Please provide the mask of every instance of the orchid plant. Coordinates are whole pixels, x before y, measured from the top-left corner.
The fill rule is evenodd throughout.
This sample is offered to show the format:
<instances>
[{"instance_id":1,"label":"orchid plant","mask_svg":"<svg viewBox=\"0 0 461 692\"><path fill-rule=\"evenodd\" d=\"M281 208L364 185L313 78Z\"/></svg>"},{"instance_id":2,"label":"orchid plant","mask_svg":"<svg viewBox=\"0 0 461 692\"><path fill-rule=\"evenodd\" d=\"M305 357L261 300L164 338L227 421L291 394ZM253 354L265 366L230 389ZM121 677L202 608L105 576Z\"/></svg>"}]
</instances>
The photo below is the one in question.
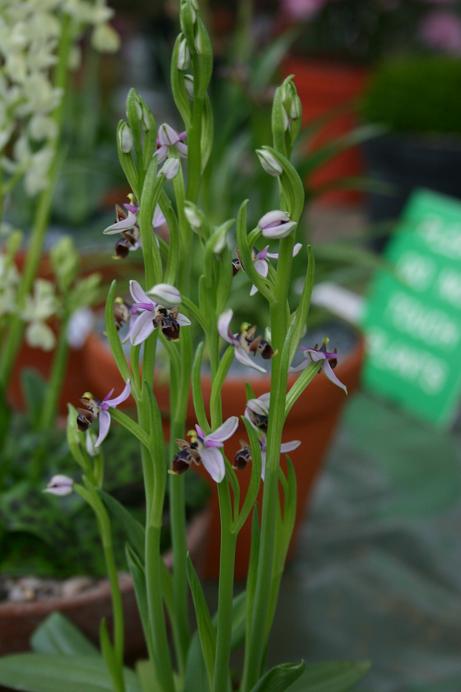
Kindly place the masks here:
<instances>
[{"instance_id":1,"label":"orchid plant","mask_svg":"<svg viewBox=\"0 0 461 692\"><path fill-rule=\"evenodd\" d=\"M306 331L315 264L310 246L296 244L296 230L304 208L304 186L289 157L300 126L300 104L291 76L275 92L272 113L273 144L256 151L265 174L270 175L279 192L278 210L263 209L259 223L252 229L247 224L248 199L242 202L234 219L212 226L200 204L200 185L213 144L212 111L207 91L212 71L212 49L196 0L180 0L181 31L174 46L171 64L171 88L183 125L178 131L166 123L158 126L153 115L134 89L127 96L126 119L117 126L118 157L131 189L130 201L105 233L121 234L122 256L132 249L143 253L144 283L130 282L130 301L119 295L114 281L108 291L105 310L105 332L122 381L116 397L110 391L101 402L84 392L78 411L70 404L67 431L69 448L81 471L81 479L59 474L48 480L47 492L63 497L76 493L93 509L98 524L112 592L113 633L103 620L100 631L101 658L82 656L81 635L74 636L71 649L76 658L38 654L0 659L0 683L16 683L20 664L22 689L36 690L48 681L45 665L53 666L53 683L64 689L68 680L86 690L104 689L166 692L229 691L237 685L241 692L273 692L287 689L304 672L304 663L279 665L266 671L265 657L294 520L296 505L296 468L289 458L281 466L281 456L299 447L299 440L284 441L284 426L293 405L321 370L335 385L345 388L333 372L339 355L326 344L299 350ZM202 467L216 487L221 515L221 536L218 608L212 617L200 579L187 550L184 480L197 467ZM111 424L123 425L139 442L146 506L144 526L103 490L105 441ZM127 563L132 576L149 659L135 672L124 666L124 618L112 537L112 523L115 518L125 526ZM256 399L248 385L246 408L223 421L223 385L235 358L246 369L266 370L271 365L269 392ZM269 307L271 324L231 328L233 313L229 307L235 270L240 268ZM234 582L236 545L239 532L248 519L253 520L253 544L245 592L237 595ZM168 354L170 373L170 409L167 433L154 389L157 355L161 347ZM304 252L306 267L305 280L299 303L293 307L288 300L294 254ZM173 562L171 571L163 561L160 545L167 485L169 490ZM231 651L244 644L243 666L235 681L231 669ZM211 396L205 401L200 378L206 362L211 375ZM247 439L232 459L229 453L229 442L240 429ZM191 282L191 255L200 259L201 275L196 288ZM241 497L239 478L243 468L252 476L245 495ZM158 235L156 219L161 212L168 228L167 237ZM136 411L131 417L120 408L130 395ZM194 607L197 630L192 632L189 614L190 597ZM194 411L193 429L187 413L190 394ZM324 681L334 674L327 664L320 673ZM348 686L363 675L363 665L348 680ZM290 387L288 378L291 367L299 374ZM257 498L262 493L262 509L259 517Z\"/></svg>"}]
</instances>

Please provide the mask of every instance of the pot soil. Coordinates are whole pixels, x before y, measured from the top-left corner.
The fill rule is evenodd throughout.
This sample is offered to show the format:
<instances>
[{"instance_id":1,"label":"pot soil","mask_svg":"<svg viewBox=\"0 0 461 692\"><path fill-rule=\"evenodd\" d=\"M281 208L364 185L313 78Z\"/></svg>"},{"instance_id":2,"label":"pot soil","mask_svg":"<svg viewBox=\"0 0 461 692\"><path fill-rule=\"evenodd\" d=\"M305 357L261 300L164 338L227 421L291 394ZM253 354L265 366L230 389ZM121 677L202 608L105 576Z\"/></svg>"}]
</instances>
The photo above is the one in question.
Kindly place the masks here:
<instances>
[{"instance_id":1,"label":"pot soil","mask_svg":"<svg viewBox=\"0 0 461 692\"><path fill-rule=\"evenodd\" d=\"M293 408L286 424L283 439L287 441L296 439L302 442L301 446L290 455L295 465L297 474L297 504L296 521L292 543L292 549L314 484L320 470L341 413L346 401L344 393L319 374L305 391ZM117 392L123 384L108 347L100 338L92 334L88 341L86 370L85 375L91 383L92 393L101 398L114 386ZM225 383L223 393L223 418L242 415L246 404L245 383L250 382L257 397L268 391L270 385L268 377L250 377L245 379L229 378ZM206 539L202 576L206 578L218 577L220 527L218 501L215 484L204 471L203 476L212 488L210 504L211 514L210 526ZM359 341L351 353L340 362L335 372L351 393L358 387L364 352L363 341ZM244 579L247 571L251 539L251 518L241 530L237 544L236 579ZM166 417L168 409L168 384L162 384L155 388L159 404ZM243 498L250 478L250 468L238 472L241 486L241 495ZM231 458L240 447L238 433L225 445ZM204 376L202 383L205 400L209 397L211 386L210 378ZM192 406L190 402L188 425L193 426L195 419ZM289 379L290 386L295 380L296 376L292 374ZM169 431L166 423L165 432ZM241 427L240 434L244 437Z\"/></svg>"},{"instance_id":2,"label":"pot soil","mask_svg":"<svg viewBox=\"0 0 461 692\"><path fill-rule=\"evenodd\" d=\"M357 119L351 108L346 110L345 106L351 105L363 93L368 77L367 69L340 63L289 57L283 62L282 69L284 75L293 74L303 108L303 125L307 126L316 120L338 111L335 117L329 119L311 140L312 150L332 142L357 126ZM307 180L308 185L314 192L341 179L363 175L363 160L359 147L351 147L318 168ZM353 190L333 190L321 195L321 201L330 204L355 204L361 200L361 193Z\"/></svg>"},{"instance_id":3,"label":"pot soil","mask_svg":"<svg viewBox=\"0 0 461 692\"><path fill-rule=\"evenodd\" d=\"M75 624L95 644L99 644L99 628L101 619L106 618L110 628L112 624L111 597L109 582L105 579L97 582L95 586L73 596L48 598L31 602L0 602L0 656L28 650L31 636L36 628L53 612L58 611ZM144 642L131 576L124 574L119 576L125 617L125 652L128 661L134 661L145 653ZM188 548L194 562L199 570L204 560L203 547L209 524L209 512L205 510L195 516L188 527ZM172 555L168 552L165 556L165 564L172 566Z\"/></svg>"}]
</instances>

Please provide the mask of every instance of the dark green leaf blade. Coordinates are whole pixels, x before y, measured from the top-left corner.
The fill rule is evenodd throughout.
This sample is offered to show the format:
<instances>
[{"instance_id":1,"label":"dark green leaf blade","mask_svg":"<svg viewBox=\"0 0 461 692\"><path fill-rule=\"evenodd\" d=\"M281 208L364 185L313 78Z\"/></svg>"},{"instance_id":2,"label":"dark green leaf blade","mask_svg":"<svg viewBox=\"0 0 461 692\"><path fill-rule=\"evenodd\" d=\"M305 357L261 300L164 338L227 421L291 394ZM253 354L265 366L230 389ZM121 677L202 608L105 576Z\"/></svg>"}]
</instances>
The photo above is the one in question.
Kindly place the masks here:
<instances>
[{"instance_id":1,"label":"dark green leaf blade","mask_svg":"<svg viewBox=\"0 0 461 692\"><path fill-rule=\"evenodd\" d=\"M61 656L30 653L13 655L0 658L0 684L7 686L14 690L21 690L28 692L113 692L112 682L108 674L105 663L101 657L79 656ZM138 681L133 671L125 670L126 692L140 692Z\"/></svg>"},{"instance_id":2,"label":"dark green leaf blade","mask_svg":"<svg viewBox=\"0 0 461 692\"><path fill-rule=\"evenodd\" d=\"M366 661L353 662L341 661L326 662L309 664L300 678L288 688L289 692L320 692L347 692L354 689L355 685L366 675L370 667L370 663Z\"/></svg>"},{"instance_id":3,"label":"dark green leaf blade","mask_svg":"<svg viewBox=\"0 0 461 692\"><path fill-rule=\"evenodd\" d=\"M55 612L50 615L35 631L31 639L31 644L32 648L36 653L45 654L57 654L81 656L100 656L97 648L66 618L60 612Z\"/></svg>"},{"instance_id":4,"label":"dark green leaf blade","mask_svg":"<svg viewBox=\"0 0 461 692\"><path fill-rule=\"evenodd\" d=\"M251 692L285 692L293 682L295 682L303 672L305 667L304 660L296 664L286 663L278 665L266 672L256 685L252 688Z\"/></svg>"}]
</instances>

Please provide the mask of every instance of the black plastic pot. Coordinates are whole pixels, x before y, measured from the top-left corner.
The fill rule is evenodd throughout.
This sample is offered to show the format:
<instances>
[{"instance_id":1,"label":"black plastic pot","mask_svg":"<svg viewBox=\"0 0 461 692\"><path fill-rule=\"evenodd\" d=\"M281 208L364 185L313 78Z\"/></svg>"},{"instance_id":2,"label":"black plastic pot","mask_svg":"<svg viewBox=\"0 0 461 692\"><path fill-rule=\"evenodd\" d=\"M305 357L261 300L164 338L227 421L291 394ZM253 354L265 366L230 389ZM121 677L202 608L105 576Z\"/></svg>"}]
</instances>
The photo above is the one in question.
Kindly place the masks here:
<instances>
[{"instance_id":1,"label":"black plastic pot","mask_svg":"<svg viewBox=\"0 0 461 692\"><path fill-rule=\"evenodd\" d=\"M365 142L362 147L366 168L366 174L370 179L384 184L389 190L385 192L371 191L366 198L366 207L369 220L374 224L393 220L398 218L409 196L415 189L424 188L461 199L461 138L453 136L400 134L387 134Z\"/></svg>"}]
</instances>

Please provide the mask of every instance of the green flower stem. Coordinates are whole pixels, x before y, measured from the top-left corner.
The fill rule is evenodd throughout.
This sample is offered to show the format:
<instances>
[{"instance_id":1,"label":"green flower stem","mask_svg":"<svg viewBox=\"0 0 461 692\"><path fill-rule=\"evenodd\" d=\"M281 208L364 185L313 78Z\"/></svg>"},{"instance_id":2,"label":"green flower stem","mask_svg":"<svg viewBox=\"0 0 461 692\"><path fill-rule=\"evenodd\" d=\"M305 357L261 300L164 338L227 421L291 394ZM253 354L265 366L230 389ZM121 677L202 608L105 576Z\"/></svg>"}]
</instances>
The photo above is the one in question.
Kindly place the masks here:
<instances>
[{"instance_id":1,"label":"green flower stem","mask_svg":"<svg viewBox=\"0 0 461 692\"><path fill-rule=\"evenodd\" d=\"M187 192L187 199L195 203L198 198L202 176L201 165L201 143L202 115L204 108L204 99L194 95L192 107L192 117L191 126L188 132L188 169Z\"/></svg>"},{"instance_id":2,"label":"green flower stem","mask_svg":"<svg viewBox=\"0 0 461 692\"><path fill-rule=\"evenodd\" d=\"M221 525L219 588L217 618L217 633L215 663L213 677L213 692L226 692L229 688L230 681L229 676L232 628L233 596L235 557L237 534L232 532L232 512L228 479L224 479L218 486L218 491Z\"/></svg>"},{"instance_id":3,"label":"green flower stem","mask_svg":"<svg viewBox=\"0 0 461 692\"><path fill-rule=\"evenodd\" d=\"M70 315L66 314L61 321L59 334L56 349L54 354L51 372L48 380L48 384L41 414L39 425L41 430L47 430L52 426L56 416L57 406L62 384L64 380L69 351L68 336L68 327Z\"/></svg>"},{"instance_id":4,"label":"green flower stem","mask_svg":"<svg viewBox=\"0 0 461 692\"><path fill-rule=\"evenodd\" d=\"M172 665L168 642L162 592L160 588L163 563L160 544L166 483L166 465L162 454L156 454L152 444L147 448L142 446L142 461L146 500L145 565L146 592L153 653L152 663L162 692L175 692ZM145 283L147 290L162 280L162 266L159 248L154 241L152 230L152 214L160 198L163 182L163 176L157 177L156 161L153 157L146 173L141 195L139 219L144 261ZM137 401L139 425L151 440L154 412L151 408L151 396L154 377L157 331L144 342L144 349L142 371L143 383L141 399Z\"/></svg>"},{"instance_id":5,"label":"green flower stem","mask_svg":"<svg viewBox=\"0 0 461 692\"><path fill-rule=\"evenodd\" d=\"M125 688L123 681L124 634L124 619L123 604L118 577L113 548L111 524L108 514L100 498L96 489L91 486L84 487L80 485L76 485L75 490L92 508L97 518L100 536L103 547L106 569L110 584L112 601L113 618L114 626L114 651L119 669L116 677L122 681L122 685L119 692L124 692Z\"/></svg>"},{"instance_id":6,"label":"green flower stem","mask_svg":"<svg viewBox=\"0 0 461 692\"><path fill-rule=\"evenodd\" d=\"M278 474L280 455L280 447L285 416L285 400L288 377L288 364L283 364L280 356L288 326L287 311L286 307L292 259L293 238L289 236L281 241L276 284L275 288L276 300L271 307L271 330L273 345L280 354L273 359L271 382L271 394L267 444L266 467L263 498L260 544L254 600L249 606L249 639L246 644L242 692L249 692L259 678L265 649L267 644L268 606L271 596L276 538L278 491Z\"/></svg>"},{"instance_id":7,"label":"green flower stem","mask_svg":"<svg viewBox=\"0 0 461 692\"><path fill-rule=\"evenodd\" d=\"M53 143L54 147L54 152L48 175L47 186L43 191L39 198L24 267L18 289L17 300L18 310L11 320L10 328L7 340L0 359L0 382L5 389L9 382L12 370L24 331L24 323L21 317L22 310L27 296L30 291L38 269L46 231L48 225L52 200L57 177L60 159L60 145L64 112L64 97L68 81L68 70L69 58L72 46L73 26L70 17L65 17L63 21L57 63L54 78L54 87L62 91L63 95L59 104L55 110L52 117L57 127L57 134Z\"/></svg>"},{"instance_id":8,"label":"green flower stem","mask_svg":"<svg viewBox=\"0 0 461 692\"><path fill-rule=\"evenodd\" d=\"M220 559L216 650L212 692L227 692L230 684L229 673L229 663L231 650L232 616L233 593L236 545L238 534L233 532L233 521L229 482L227 475L222 482L217 485L221 524ZM217 316L214 318L214 329L210 328L206 334L211 366L211 378L213 383L217 378L219 367L219 338L217 332ZM222 401L215 390L210 402L210 409L211 429L216 429L222 422ZM222 362L226 363L229 359L229 348Z\"/></svg>"},{"instance_id":9,"label":"green flower stem","mask_svg":"<svg viewBox=\"0 0 461 692\"><path fill-rule=\"evenodd\" d=\"M175 611L175 648L180 672L184 673L190 638L190 630L188 606L187 567L186 516L185 482L182 476L171 475L169 481L169 489L173 561L174 567L172 576ZM179 367L174 368L174 378L176 383L175 396L170 395L170 417L171 423L169 453L171 461L177 451L176 439L184 437L190 386L190 375L192 367L192 347L191 328L181 329L179 345L180 354ZM190 257L191 234L188 222L184 214L185 198L183 174L181 167L173 182L178 221L178 232L181 249L178 273L175 279L177 287L185 296L189 289L191 272Z\"/></svg>"}]
</instances>

